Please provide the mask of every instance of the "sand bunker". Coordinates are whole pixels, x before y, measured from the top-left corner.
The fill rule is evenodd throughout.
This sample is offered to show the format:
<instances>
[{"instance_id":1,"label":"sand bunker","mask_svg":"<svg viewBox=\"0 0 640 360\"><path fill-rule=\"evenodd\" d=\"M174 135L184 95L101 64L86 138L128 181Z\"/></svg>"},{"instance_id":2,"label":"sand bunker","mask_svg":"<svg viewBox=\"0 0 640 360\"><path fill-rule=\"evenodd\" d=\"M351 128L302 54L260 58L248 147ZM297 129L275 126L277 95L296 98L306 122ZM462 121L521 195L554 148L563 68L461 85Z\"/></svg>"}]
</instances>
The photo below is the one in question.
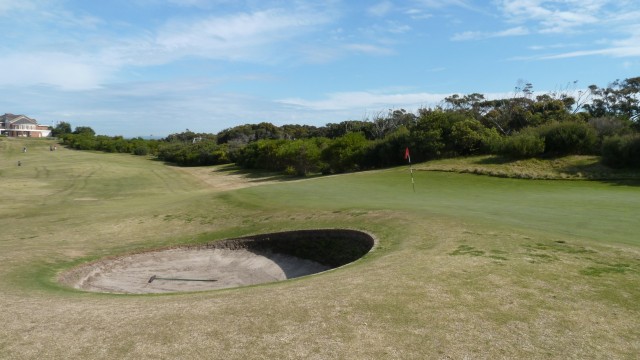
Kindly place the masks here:
<instances>
[{"instance_id":1,"label":"sand bunker","mask_svg":"<svg viewBox=\"0 0 640 360\"><path fill-rule=\"evenodd\" d=\"M356 260L365 254L373 247L374 239L368 234L351 230L324 229L326 230L308 230L256 235L248 237L219 241L203 245L164 249L106 259L77 267L62 274L59 279L63 284L87 291L131 294L213 290L279 281L319 273Z\"/></svg>"}]
</instances>

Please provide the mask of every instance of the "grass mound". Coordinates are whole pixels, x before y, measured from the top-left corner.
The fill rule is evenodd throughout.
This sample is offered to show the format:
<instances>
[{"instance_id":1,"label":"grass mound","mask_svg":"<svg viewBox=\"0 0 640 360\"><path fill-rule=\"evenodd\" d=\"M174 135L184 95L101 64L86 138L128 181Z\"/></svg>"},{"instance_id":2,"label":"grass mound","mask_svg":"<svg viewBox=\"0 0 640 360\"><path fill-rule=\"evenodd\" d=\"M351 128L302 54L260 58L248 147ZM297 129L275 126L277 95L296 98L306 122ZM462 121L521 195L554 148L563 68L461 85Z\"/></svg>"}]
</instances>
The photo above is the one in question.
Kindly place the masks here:
<instances>
[{"instance_id":1,"label":"grass mound","mask_svg":"<svg viewBox=\"0 0 640 360\"><path fill-rule=\"evenodd\" d=\"M575 155L550 159L538 158L519 160L514 160L492 155L436 160L414 166L417 170L440 171L476 174L510 178L559 180L640 180L640 172L632 170L614 169L602 164L599 157L591 156Z\"/></svg>"}]
</instances>

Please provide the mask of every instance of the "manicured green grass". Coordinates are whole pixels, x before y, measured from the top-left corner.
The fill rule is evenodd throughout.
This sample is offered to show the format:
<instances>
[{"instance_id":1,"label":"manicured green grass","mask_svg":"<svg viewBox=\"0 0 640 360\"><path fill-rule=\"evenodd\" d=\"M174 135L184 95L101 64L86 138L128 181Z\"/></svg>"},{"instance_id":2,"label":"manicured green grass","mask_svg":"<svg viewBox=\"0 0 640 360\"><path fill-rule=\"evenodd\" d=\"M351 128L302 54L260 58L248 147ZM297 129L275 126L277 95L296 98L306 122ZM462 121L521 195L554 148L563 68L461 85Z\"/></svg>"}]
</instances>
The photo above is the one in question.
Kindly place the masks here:
<instances>
[{"instance_id":1,"label":"manicured green grass","mask_svg":"<svg viewBox=\"0 0 640 360\"><path fill-rule=\"evenodd\" d=\"M475 175L420 171L415 173L416 193L412 191L408 169L396 169L334 177L294 183L283 186L271 186L241 190L234 194L234 200L268 206L276 205L312 209L345 209L390 210L424 215L444 215L475 222L547 231L554 233L573 236L605 243L622 243L640 245L638 213L639 186L587 181L548 181L495 178Z\"/></svg>"},{"instance_id":2,"label":"manicured green grass","mask_svg":"<svg viewBox=\"0 0 640 360\"><path fill-rule=\"evenodd\" d=\"M73 151L64 149L49 153L49 141L0 139L0 179L3 189L0 216L0 358L103 358L107 359L208 358L242 359L259 358L363 359L382 358L636 358L640 350L640 306L639 187L630 183L595 181L533 181L418 170L414 194L407 167L387 170L301 180L268 182L263 185L227 191L210 185L231 176L227 168L181 169L134 156ZM346 226L375 234L380 242L374 251L357 262L323 274L272 284L203 293L134 296L85 293L60 287L54 280L56 272L86 260L149 248L206 241L262 232ZM237 177L238 182L257 180L250 174ZM20 151L25 143L29 149L25 155Z\"/></svg>"}]
</instances>

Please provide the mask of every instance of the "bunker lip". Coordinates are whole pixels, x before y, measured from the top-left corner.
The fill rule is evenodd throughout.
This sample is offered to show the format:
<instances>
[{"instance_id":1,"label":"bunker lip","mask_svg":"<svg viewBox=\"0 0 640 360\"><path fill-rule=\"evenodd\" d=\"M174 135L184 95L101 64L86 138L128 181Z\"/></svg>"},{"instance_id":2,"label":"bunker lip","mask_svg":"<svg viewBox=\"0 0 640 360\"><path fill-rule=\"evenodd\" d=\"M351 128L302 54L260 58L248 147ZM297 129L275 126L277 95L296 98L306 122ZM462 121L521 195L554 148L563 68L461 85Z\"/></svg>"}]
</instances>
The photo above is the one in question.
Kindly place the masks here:
<instances>
[{"instance_id":1,"label":"bunker lip","mask_svg":"<svg viewBox=\"0 0 640 360\"><path fill-rule=\"evenodd\" d=\"M201 244L158 249L99 260L75 267L60 274L58 281L64 285L86 291L97 292L139 294L213 290L274 282L314 274L345 265L362 257L374 247L376 240L372 235L361 231L345 229L319 229L315 230L301 230L253 235Z\"/></svg>"}]
</instances>

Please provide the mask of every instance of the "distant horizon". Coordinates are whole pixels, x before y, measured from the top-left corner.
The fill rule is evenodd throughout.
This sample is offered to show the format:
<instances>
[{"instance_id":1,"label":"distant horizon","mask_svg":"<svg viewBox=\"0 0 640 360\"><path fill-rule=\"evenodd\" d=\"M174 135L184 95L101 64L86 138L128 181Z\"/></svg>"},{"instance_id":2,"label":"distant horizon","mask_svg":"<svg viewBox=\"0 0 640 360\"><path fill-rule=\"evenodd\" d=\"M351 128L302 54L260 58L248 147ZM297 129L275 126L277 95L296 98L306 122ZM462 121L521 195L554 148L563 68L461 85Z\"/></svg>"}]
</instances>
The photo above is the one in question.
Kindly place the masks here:
<instances>
[{"instance_id":1,"label":"distant horizon","mask_svg":"<svg viewBox=\"0 0 640 360\"><path fill-rule=\"evenodd\" d=\"M215 133L240 124L265 122L319 126L349 120L360 120L389 109L404 109L414 113L419 107L431 107L451 94L510 94L519 83L532 83L534 92L547 93L564 89L577 91L640 75L640 12L635 1L594 0L585 2L504 0L488 2L476 0L384 0L364 3L332 0L319 3L311 1L145 0L100 2L76 0L5 0L0 3L0 19L4 26L0 38L0 108L33 117L45 125L65 120L75 126L89 126L102 135L171 134L187 128L197 132Z\"/></svg>"}]
</instances>

